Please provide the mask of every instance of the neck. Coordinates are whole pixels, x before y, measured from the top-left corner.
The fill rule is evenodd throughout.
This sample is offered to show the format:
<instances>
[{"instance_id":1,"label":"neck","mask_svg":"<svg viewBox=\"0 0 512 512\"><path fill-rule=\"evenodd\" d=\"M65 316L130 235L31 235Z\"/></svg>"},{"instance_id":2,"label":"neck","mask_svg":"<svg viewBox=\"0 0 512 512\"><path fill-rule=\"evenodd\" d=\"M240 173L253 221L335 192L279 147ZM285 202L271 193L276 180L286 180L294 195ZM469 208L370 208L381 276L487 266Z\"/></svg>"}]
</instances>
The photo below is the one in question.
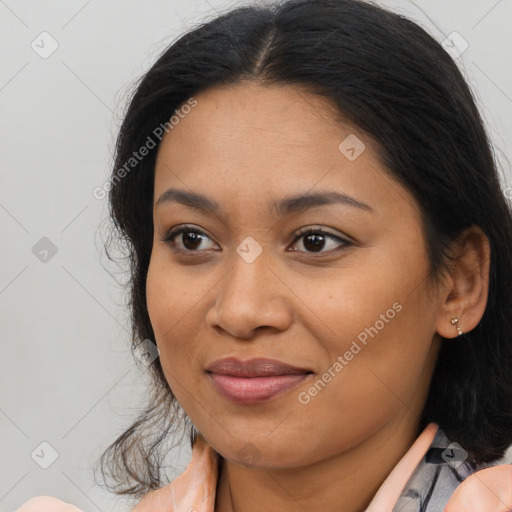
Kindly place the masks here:
<instances>
[{"instance_id":1,"label":"neck","mask_svg":"<svg viewBox=\"0 0 512 512\"><path fill-rule=\"evenodd\" d=\"M409 411L402 416L393 420L357 446L307 466L288 468L261 468L240 466L225 459L221 460L215 512L259 512L263 510L279 510L285 512L303 512L307 510L322 510L322 512L362 512L367 508L371 500L392 469L406 453L420 433L417 419Z\"/></svg>"}]
</instances>

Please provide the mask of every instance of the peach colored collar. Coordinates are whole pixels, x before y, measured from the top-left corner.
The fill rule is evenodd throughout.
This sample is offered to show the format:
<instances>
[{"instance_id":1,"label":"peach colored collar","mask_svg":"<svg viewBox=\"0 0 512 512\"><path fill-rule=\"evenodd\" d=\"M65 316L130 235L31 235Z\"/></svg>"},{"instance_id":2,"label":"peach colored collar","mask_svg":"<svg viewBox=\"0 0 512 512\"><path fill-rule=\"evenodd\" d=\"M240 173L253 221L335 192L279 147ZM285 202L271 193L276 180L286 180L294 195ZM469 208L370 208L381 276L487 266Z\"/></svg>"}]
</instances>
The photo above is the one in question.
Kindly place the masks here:
<instances>
[{"instance_id":1,"label":"peach colored collar","mask_svg":"<svg viewBox=\"0 0 512 512\"><path fill-rule=\"evenodd\" d=\"M168 485L160 489L152 491L145 495L132 512L214 512L218 472L218 457L216 453L200 434L193 445L191 459L185 471Z\"/></svg>"},{"instance_id":2,"label":"peach colored collar","mask_svg":"<svg viewBox=\"0 0 512 512\"><path fill-rule=\"evenodd\" d=\"M148 493L131 512L214 512L218 472L218 456L202 436L198 436L193 448L191 461L183 473L167 486ZM504 464L479 471L465 479L457 488L449 500L443 512L502 512L510 511L512 506L512 464ZM392 512L413 473L423 459L439 429L438 425L430 423L424 430L384 481L365 512Z\"/></svg>"},{"instance_id":3,"label":"peach colored collar","mask_svg":"<svg viewBox=\"0 0 512 512\"><path fill-rule=\"evenodd\" d=\"M365 512L379 512L392 511L400 496L403 489L414 471L422 459L432 443L439 427L435 423L430 423L424 430L388 476L379 489Z\"/></svg>"}]
</instances>

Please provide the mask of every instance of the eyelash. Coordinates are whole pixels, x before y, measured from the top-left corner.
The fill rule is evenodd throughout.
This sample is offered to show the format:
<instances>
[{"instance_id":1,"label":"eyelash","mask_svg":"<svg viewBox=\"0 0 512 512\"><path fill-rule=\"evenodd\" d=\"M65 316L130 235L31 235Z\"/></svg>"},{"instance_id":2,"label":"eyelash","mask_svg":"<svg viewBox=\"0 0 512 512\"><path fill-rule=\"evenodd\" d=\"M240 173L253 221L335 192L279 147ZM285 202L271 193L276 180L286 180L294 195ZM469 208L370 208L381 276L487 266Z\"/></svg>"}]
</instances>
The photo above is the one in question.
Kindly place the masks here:
<instances>
[{"instance_id":1,"label":"eyelash","mask_svg":"<svg viewBox=\"0 0 512 512\"><path fill-rule=\"evenodd\" d=\"M186 233L193 233L205 236L211 240L211 238L198 228L186 226L183 226L179 228L174 228L170 230L163 240L163 242L170 246L174 250L181 253L185 253L192 256L196 253L200 253L200 250L178 249L174 247L175 244L174 239L181 234ZM331 233L321 228L314 228L309 227L305 228L300 228L297 233L297 235L293 240L292 245L296 243L299 239L312 234L319 234L327 238L334 239L342 245L341 249L351 246L353 243L345 239ZM308 254L322 254L335 252L339 249L334 250L313 252L315 251L295 251L298 252L305 252Z\"/></svg>"}]
</instances>

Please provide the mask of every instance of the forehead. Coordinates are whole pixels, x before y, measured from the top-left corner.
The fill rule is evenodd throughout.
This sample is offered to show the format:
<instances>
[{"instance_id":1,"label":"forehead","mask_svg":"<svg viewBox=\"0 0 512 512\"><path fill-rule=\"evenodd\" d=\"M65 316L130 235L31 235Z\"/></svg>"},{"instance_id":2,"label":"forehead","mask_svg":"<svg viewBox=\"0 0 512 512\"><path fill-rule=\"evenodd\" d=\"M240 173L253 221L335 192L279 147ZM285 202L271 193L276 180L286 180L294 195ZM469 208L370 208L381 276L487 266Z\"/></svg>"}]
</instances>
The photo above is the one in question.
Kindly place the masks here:
<instances>
[{"instance_id":1,"label":"forehead","mask_svg":"<svg viewBox=\"0 0 512 512\"><path fill-rule=\"evenodd\" d=\"M345 193L352 196L371 197L373 201L390 193L389 187L400 187L384 170L376 154L376 143L358 128L340 121L340 115L330 100L310 93L303 88L292 86L263 86L250 83L242 83L209 89L194 97L197 103L164 137L160 146L155 171L155 202L168 187L188 188L218 197L220 202L269 199L317 188Z\"/></svg>"},{"instance_id":2,"label":"forehead","mask_svg":"<svg viewBox=\"0 0 512 512\"><path fill-rule=\"evenodd\" d=\"M341 116L333 103L327 98L312 94L303 87L287 85L256 85L250 81L211 88L194 97L197 104L188 114L180 116L179 126L174 127L165 139L195 136L200 137L202 149L207 145L212 148L222 145L224 152L230 144L269 141L275 145L290 144L299 147L313 143L312 138L326 135L330 132L339 136L341 125L336 119Z\"/></svg>"}]
</instances>

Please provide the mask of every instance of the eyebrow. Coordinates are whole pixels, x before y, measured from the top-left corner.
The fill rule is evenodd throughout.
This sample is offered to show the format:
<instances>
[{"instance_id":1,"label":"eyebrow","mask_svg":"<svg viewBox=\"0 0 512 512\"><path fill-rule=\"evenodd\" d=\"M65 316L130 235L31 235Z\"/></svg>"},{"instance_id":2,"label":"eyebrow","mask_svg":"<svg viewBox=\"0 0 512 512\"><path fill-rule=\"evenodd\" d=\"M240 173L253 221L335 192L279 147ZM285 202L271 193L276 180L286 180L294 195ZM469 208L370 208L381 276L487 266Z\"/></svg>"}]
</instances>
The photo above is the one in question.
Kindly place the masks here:
<instances>
[{"instance_id":1,"label":"eyebrow","mask_svg":"<svg viewBox=\"0 0 512 512\"><path fill-rule=\"evenodd\" d=\"M375 210L369 205L348 195L334 191L324 191L326 192L306 193L288 197L271 203L270 208L280 216L284 216L302 212L315 207L332 204L341 204L357 208L371 212ZM212 199L202 194L171 188L160 195L155 206L158 206L166 202L176 202L201 211L213 213L217 215L221 213L220 205Z\"/></svg>"}]
</instances>

